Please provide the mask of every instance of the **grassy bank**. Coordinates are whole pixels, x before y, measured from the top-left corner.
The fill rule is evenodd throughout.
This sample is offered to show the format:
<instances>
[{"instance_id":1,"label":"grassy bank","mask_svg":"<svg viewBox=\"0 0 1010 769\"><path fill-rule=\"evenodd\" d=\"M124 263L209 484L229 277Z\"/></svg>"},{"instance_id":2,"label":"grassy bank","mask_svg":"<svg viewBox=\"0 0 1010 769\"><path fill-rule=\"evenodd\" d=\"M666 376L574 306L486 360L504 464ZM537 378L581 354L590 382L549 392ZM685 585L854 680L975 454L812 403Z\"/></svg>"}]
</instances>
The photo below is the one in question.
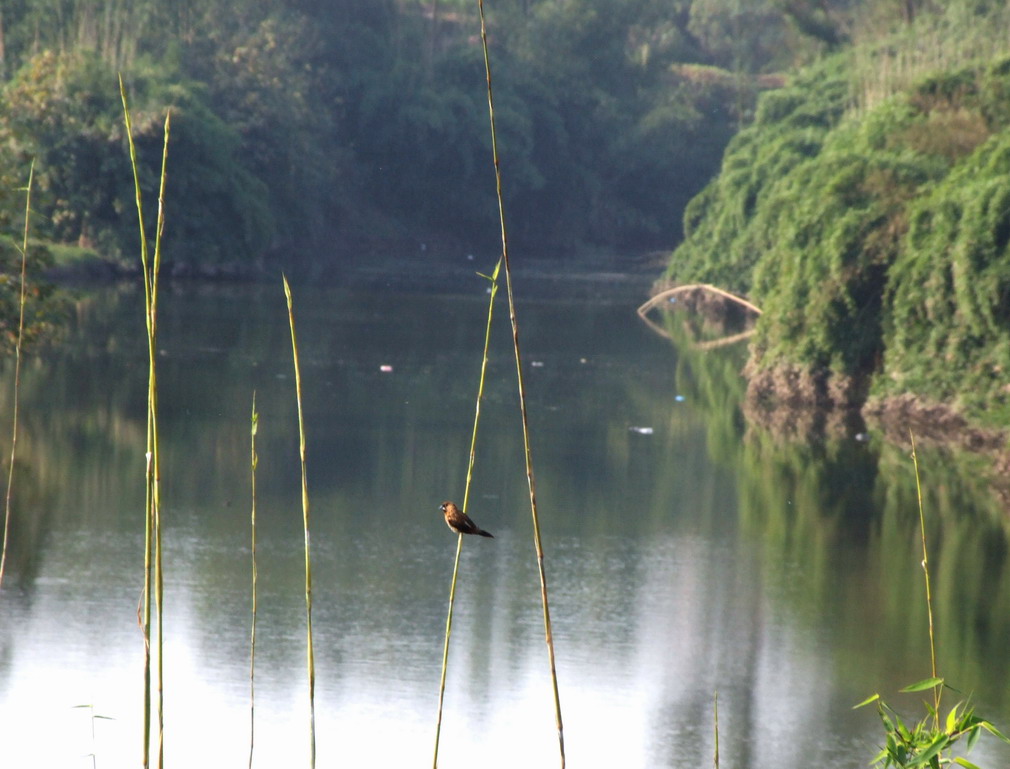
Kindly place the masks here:
<instances>
[{"instance_id":1,"label":"grassy bank","mask_svg":"<svg viewBox=\"0 0 1010 769\"><path fill-rule=\"evenodd\" d=\"M747 365L752 398L839 407L870 405L880 411L898 396L913 411L942 407L949 417L1002 429L1010 428L1010 393L1004 376L1010 361L1010 196L1010 56L1004 43L1001 58L928 60L888 82L887 97L869 99L865 77L872 51L869 45L842 52L796 75L789 86L762 98L755 123L739 134L727 150L719 176L687 207L684 242L672 255L665 278L679 282L706 281L748 294L763 310ZM893 58L912 38L901 37L872 44ZM1003 11L973 16L970 24L996 27Z\"/></svg>"}]
</instances>

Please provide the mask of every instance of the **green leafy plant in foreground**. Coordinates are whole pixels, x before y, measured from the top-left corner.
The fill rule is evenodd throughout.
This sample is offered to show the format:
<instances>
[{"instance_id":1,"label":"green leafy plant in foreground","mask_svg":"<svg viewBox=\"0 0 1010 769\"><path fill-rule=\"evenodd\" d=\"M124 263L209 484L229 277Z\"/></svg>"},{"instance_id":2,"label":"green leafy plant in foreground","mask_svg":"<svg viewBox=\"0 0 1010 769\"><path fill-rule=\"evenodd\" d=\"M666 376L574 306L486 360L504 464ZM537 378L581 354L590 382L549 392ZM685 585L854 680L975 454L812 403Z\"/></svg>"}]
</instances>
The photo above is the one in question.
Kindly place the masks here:
<instances>
[{"instance_id":1,"label":"green leafy plant in foreground","mask_svg":"<svg viewBox=\"0 0 1010 769\"><path fill-rule=\"evenodd\" d=\"M939 712L932 704L925 703L927 715L909 728L897 713L876 693L855 707L861 707L875 702L887 736L885 745L871 763L885 767L929 767L933 769L953 764L974 769L978 769L977 765L962 757L949 757L956 743L966 737L965 752L970 752L984 730L1010 745L1010 740L990 722L976 715L968 699L960 701L949 710L941 726ZM932 677L903 688L901 692L917 692L929 689L946 688L956 691L940 678Z\"/></svg>"},{"instance_id":2,"label":"green leafy plant in foreground","mask_svg":"<svg viewBox=\"0 0 1010 769\"><path fill-rule=\"evenodd\" d=\"M854 707L859 708L875 702L886 733L886 744L870 763L886 768L893 766L902 769L917 767L929 767L935 769L953 764L974 769L980 768L965 758L951 756L955 746L962 738L966 738L964 753L970 751L985 730L1010 746L1010 740L990 722L976 715L968 697L951 707L941 725L940 707L942 690L946 688L956 692L937 675L936 654L933 629L932 598L921 489L914 435L910 434L918 502L923 557L921 563L924 573L928 614L932 676L902 689L906 693L933 690L933 703L925 702L926 716L909 728L894 709L888 705L876 693Z\"/></svg>"}]
</instances>

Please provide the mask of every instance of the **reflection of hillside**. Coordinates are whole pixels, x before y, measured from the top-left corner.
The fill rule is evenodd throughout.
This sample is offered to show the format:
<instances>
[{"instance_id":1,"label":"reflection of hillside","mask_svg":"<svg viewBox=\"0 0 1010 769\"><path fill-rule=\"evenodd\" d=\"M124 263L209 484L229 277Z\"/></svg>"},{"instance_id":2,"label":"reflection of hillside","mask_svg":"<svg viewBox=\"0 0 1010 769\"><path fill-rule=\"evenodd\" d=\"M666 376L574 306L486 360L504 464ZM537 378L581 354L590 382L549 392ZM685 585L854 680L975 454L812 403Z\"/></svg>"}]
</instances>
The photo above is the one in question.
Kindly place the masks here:
<instances>
[{"instance_id":1,"label":"reflection of hillside","mask_svg":"<svg viewBox=\"0 0 1010 769\"><path fill-rule=\"evenodd\" d=\"M739 521L743 537L761 544L765 560L789 565L781 582L765 586L801 625L821 623L825 615L848 634L834 637L836 676L876 680L895 689L928 674L928 645L915 486L906 446L855 440L862 423L841 418L832 419L812 410L760 411L746 407L740 369L726 357L678 344L678 387L706 417L710 455L723 466L737 468L740 494ZM934 584L935 615L942 672L956 685L974 689L982 700L1005 710L1010 704L1002 684L1009 671L1002 647L1010 633L1010 568L1007 556L1010 528L985 475L986 458L927 443L919 450ZM734 420L747 417L746 434ZM805 576L800 582L789 577L791 573Z\"/></svg>"},{"instance_id":2,"label":"reflection of hillside","mask_svg":"<svg viewBox=\"0 0 1010 769\"><path fill-rule=\"evenodd\" d=\"M818 737L873 688L890 691L921 675L925 636L911 466L901 451L827 433L813 441L789 439L743 421L740 350L671 353L626 308L536 303L525 308L526 371L537 485L565 704L576 730L605 711L643 752L641 765L708 762L712 691L719 689L727 765L802 765L801 750L823 750ZM386 296L294 287L305 391L320 699L350 709L366 698L393 719L399 710L428 713L437 685L446 595L455 543L436 510L439 501L462 496L486 306L483 297ZM282 702L301 680L304 657L302 543L296 422L283 296L249 289L174 295L163 325L160 364L168 633L210 674L239 687L247 675L249 600L249 412L254 388L260 413L258 486L261 656L265 686ZM145 357L134 296L87 305L73 347L33 361L26 370L22 454L31 513L18 546L38 574L58 563L68 613L81 611L132 634L142 560ZM547 672L507 315L497 315L470 510L497 538L465 542L449 683L450 724L475 723L493 731L534 697ZM1005 529L965 463L921 450L934 556L938 632L945 675L1005 709L999 645L1009 632ZM26 578L25 600L52 587ZM10 400L0 386L0 426Z\"/></svg>"}]
</instances>

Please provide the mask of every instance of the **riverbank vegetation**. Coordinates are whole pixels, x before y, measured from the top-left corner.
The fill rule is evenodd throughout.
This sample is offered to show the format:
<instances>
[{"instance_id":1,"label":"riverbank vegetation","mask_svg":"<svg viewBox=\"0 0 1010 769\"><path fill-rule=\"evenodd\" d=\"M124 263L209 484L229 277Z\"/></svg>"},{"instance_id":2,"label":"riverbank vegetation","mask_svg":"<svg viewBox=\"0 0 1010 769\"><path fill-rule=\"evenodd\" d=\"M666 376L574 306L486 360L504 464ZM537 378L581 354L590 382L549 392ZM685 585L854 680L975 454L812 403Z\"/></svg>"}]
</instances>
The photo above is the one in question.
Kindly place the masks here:
<instances>
[{"instance_id":1,"label":"riverbank vegetation","mask_svg":"<svg viewBox=\"0 0 1010 769\"><path fill-rule=\"evenodd\" d=\"M747 294L764 309L749 356L750 395L757 400L901 410L904 415L941 405L947 418L1010 428L1010 390L1006 383L1010 352L1010 201L1007 190L1010 179L1010 45L1002 34L1010 18L1005 4L959 1L942 4L916 3L921 13L897 21L891 34L857 34L852 45L796 74L787 87L760 98L754 123L739 133L728 146L719 176L686 208L684 242L672 256L666 277L678 281L707 281Z\"/></svg>"},{"instance_id":2,"label":"riverbank vegetation","mask_svg":"<svg viewBox=\"0 0 1010 769\"><path fill-rule=\"evenodd\" d=\"M81 0L16 0L0 12L0 232L16 208L11 199L32 157L37 159L39 237L125 263L135 236L127 215L131 200L115 77L121 71L129 87L144 184L156 184L161 116L169 105L174 113L174 160L167 216L174 226L166 244L166 266L245 265L309 244L415 244L449 235L457 243L493 249L497 215L484 120L486 108L476 3L459 0L228 0L196 4ZM798 30L773 0L762 0L745 12L726 0L503 0L488 7L489 40L496 58L499 130L516 243L541 250L580 246L667 247L678 240L682 207L713 176L728 138L751 117L755 92L778 81L767 75L816 53L822 43Z\"/></svg>"}]
</instances>

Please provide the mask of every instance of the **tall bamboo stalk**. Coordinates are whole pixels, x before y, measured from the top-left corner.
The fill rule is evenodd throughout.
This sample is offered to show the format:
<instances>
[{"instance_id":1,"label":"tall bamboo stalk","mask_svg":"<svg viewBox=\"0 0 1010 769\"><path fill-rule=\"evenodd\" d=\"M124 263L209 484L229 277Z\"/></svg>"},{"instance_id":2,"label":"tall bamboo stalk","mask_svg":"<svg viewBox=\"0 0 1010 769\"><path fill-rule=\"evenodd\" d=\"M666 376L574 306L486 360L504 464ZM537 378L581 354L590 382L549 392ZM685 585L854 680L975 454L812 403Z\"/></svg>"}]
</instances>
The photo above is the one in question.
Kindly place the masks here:
<instances>
[{"instance_id":1,"label":"tall bamboo stalk","mask_svg":"<svg viewBox=\"0 0 1010 769\"><path fill-rule=\"evenodd\" d=\"M152 606L150 598L153 583L157 616L156 637L157 659L158 767L163 766L164 755L163 583L160 496L160 467L158 453L156 350L157 334L157 294L161 255L161 244L164 227L164 200L171 113L167 112L164 127L164 139L159 191L155 247L152 261L149 255L138 166L128 99L124 82L120 75L119 82L135 190L145 294L145 320L147 335L149 376L147 413L145 529L145 559L142 625L145 643L145 667L143 767L150 765L151 695L151 632Z\"/></svg>"},{"instance_id":2,"label":"tall bamboo stalk","mask_svg":"<svg viewBox=\"0 0 1010 769\"><path fill-rule=\"evenodd\" d=\"M928 620L928 630L930 646L931 675L934 680L938 678L937 670L931 588L924 515L919 468L917 458L916 446L913 432L910 429L911 453L915 476L920 527L922 552L923 556L921 563L924 573ZM940 726L939 717L940 702L943 685L939 683L933 687L934 699L934 728L938 730Z\"/></svg>"},{"instance_id":3,"label":"tall bamboo stalk","mask_svg":"<svg viewBox=\"0 0 1010 769\"><path fill-rule=\"evenodd\" d=\"M306 464L306 441L303 415L301 379L291 291L286 276L282 278L287 304L293 354L299 430L299 438L304 539L305 585L305 593L307 628L307 670L309 694L310 720L310 767L315 768L316 752L314 693L315 689L315 680L312 617L312 587L310 550L309 501Z\"/></svg>"},{"instance_id":4,"label":"tall bamboo stalk","mask_svg":"<svg viewBox=\"0 0 1010 769\"><path fill-rule=\"evenodd\" d=\"M485 65L493 162L495 175L501 234L502 258L504 265L515 356L524 446L524 453L529 492L536 555L541 588L541 597L546 641L552 682L556 724L559 743L560 765L564 769L565 763L564 734L551 621L549 607L547 582L537 506L534 476L518 325L512 283L502 188L502 182L496 133L491 66L489 57L483 0L478 0L482 45Z\"/></svg>"},{"instance_id":5,"label":"tall bamboo stalk","mask_svg":"<svg viewBox=\"0 0 1010 769\"><path fill-rule=\"evenodd\" d=\"M30 165L28 182L26 188L25 219L21 252L21 265L19 299L19 318L18 331L15 346L15 368L10 461L5 499L5 507L2 548L0 546L0 587L5 573L10 520L15 458L18 433L20 375L26 299L26 268L31 205L31 195L34 173L34 158Z\"/></svg>"},{"instance_id":6,"label":"tall bamboo stalk","mask_svg":"<svg viewBox=\"0 0 1010 769\"><path fill-rule=\"evenodd\" d=\"M475 452L480 413L480 405L482 400L488 357L494 302L498 289L497 280L502 262L500 258L491 276L486 276L491 282L491 287L482 362L478 387L473 428L462 509L466 512L472 478L472 473L475 461ZM434 769L437 769L440 734L448 659L455 595L463 537L460 532L458 539L450 590L444 644L439 694L433 764Z\"/></svg>"},{"instance_id":7,"label":"tall bamboo stalk","mask_svg":"<svg viewBox=\"0 0 1010 769\"><path fill-rule=\"evenodd\" d=\"M252 769L253 762L255 735L255 668L257 613L257 583L258 579L256 541L256 472L258 464L258 458L256 450L256 437L258 429L258 414L256 408L256 396L254 391L252 401L251 426L251 596L251 612L252 616L250 638L250 726L249 769Z\"/></svg>"},{"instance_id":8,"label":"tall bamboo stalk","mask_svg":"<svg viewBox=\"0 0 1010 769\"><path fill-rule=\"evenodd\" d=\"M720 765L719 744L719 726L718 703L718 691L716 690L714 694L714 750L713 761L715 769L719 769Z\"/></svg>"},{"instance_id":9,"label":"tall bamboo stalk","mask_svg":"<svg viewBox=\"0 0 1010 769\"><path fill-rule=\"evenodd\" d=\"M157 432L157 395L155 362L156 357L157 289L161 258L161 244L164 228L164 197L167 174L167 161L171 114L169 110L165 119L162 164L160 174L155 248L152 272L152 303L150 311L152 334L149 345L151 393L150 402L152 433L153 474L152 479L152 498L155 522L155 534L156 564L155 580L157 619L158 677L158 768L164 765L164 644L163 599L164 594L162 532L160 496L160 468Z\"/></svg>"}]
</instances>

